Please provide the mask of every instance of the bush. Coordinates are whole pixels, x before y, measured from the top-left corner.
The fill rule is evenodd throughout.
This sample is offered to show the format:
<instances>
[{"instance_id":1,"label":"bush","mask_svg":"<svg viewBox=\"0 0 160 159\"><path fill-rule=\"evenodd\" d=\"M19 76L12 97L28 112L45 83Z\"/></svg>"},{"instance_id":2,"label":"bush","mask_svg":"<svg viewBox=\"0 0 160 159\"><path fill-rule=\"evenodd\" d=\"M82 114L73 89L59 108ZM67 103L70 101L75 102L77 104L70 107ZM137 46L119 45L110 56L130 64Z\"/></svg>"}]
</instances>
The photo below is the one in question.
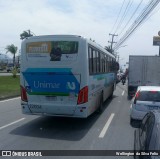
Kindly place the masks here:
<instances>
[{"instance_id":1,"label":"bush","mask_svg":"<svg viewBox=\"0 0 160 159\"><path fill-rule=\"evenodd\" d=\"M13 78L16 78L17 74L17 70L15 66L12 71Z\"/></svg>"}]
</instances>

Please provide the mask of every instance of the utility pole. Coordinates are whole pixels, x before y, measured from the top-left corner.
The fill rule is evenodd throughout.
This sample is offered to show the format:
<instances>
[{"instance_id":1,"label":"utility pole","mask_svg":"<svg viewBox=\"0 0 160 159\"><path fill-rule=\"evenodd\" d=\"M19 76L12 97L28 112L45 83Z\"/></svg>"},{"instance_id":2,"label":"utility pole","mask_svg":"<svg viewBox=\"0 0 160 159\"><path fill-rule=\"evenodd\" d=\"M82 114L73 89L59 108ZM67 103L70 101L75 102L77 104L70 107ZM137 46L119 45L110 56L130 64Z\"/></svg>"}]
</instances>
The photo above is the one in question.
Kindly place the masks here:
<instances>
[{"instance_id":1,"label":"utility pole","mask_svg":"<svg viewBox=\"0 0 160 159\"><path fill-rule=\"evenodd\" d=\"M108 34L112 36L112 41L108 41L108 43L111 43L111 53L113 53L112 50L113 52L112 47L113 49L113 43L117 43L115 42L114 41L114 37L119 35L113 34Z\"/></svg>"}]
</instances>

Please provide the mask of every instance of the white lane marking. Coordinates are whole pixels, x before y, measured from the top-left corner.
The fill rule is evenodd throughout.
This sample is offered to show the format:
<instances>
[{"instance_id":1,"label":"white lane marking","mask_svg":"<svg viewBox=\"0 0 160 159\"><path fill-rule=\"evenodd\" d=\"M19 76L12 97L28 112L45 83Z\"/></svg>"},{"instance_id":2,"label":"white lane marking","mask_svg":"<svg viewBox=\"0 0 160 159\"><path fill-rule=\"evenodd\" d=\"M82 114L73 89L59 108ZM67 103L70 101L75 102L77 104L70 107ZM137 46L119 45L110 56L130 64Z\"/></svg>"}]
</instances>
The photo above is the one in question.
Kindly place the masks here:
<instances>
[{"instance_id":1,"label":"white lane marking","mask_svg":"<svg viewBox=\"0 0 160 159\"><path fill-rule=\"evenodd\" d=\"M101 132L99 136L99 138L103 138L107 131L109 127L109 125L110 125L113 118L115 114L113 113L112 113L109 118Z\"/></svg>"},{"instance_id":2,"label":"white lane marking","mask_svg":"<svg viewBox=\"0 0 160 159\"><path fill-rule=\"evenodd\" d=\"M122 97L124 95L125 91L123 91L122 93Z\"/></svg>"},{"instance_id":3,"label":"white lane marking","mask_svg":"<svg viewBox=\"0 0 160 159\"><path fill-rule=\"evenodd\" d=\"M7 127L17 123L25 119L26 118L22 118L20 119L8 124L1 127L0 126L0 130L1 130Z\"/></svg>"},{"instance_id":4,"label":"white lane marking","mask_svg":"<svg viewBox=\"0 0 160 159\"><path fill-rule=\"evenodd\" d=\"M14 100L19 99L21 98L19 97L15 97L17 98L7 99L9 100L4 100L0 101L0 103L1 103Z\"/></svg>"}]
</instances>

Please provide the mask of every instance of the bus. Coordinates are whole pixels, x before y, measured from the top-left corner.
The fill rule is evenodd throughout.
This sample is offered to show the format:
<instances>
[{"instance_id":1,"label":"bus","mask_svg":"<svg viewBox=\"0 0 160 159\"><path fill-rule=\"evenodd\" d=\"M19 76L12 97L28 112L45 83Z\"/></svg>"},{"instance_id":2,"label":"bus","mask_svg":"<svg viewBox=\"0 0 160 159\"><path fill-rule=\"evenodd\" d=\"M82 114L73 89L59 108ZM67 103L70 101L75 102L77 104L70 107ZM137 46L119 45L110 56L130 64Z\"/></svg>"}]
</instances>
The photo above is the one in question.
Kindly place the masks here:
<instances>
[{"instance_id":1,"label":"bus","mask_svg":"<svg viewBox=\"0 0 160 159\"><path fill-rule=\"evenodd\" d=\"M20 76L21 98L21 106L23 114L27 114L51 116L62 116L69 117L86 118L94 112L97 111L101 112L103 108L103 103L107 98L112 97L114 91L116 86L116 61L115 57L102 47L93 41L80 36L74 35L47 35L45 36L34 36L24 40L21 45L21 67Z\"/></svg>"}]
</instances>

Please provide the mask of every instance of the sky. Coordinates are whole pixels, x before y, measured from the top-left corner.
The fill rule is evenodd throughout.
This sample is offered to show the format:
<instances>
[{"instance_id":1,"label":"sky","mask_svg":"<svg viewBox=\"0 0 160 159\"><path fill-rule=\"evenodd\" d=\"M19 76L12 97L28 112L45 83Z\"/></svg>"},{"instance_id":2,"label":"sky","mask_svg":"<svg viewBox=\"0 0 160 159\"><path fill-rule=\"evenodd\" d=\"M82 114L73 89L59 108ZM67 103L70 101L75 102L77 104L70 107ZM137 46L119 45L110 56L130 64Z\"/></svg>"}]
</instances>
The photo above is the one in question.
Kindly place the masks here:
<instances>
[{"instance_id":1,"label":"sky","mask_svg":"<svg viewBox=\"0 0 160 159\"><path fill-rule=\"evenodd\" d=\"M0 53L5 55L5 47L8 45L13 44L18 47L18 50L20 50L21 44L20 35L22 32L30 29L35 35L46 35L65 34L80 35L90 39L90 38L94 40L103 47L111 45L107 42L111 40L111 36L108 35L115 33L120 35L114 38L115 43L120 39L123 34L127 31L127 27L129 27L142 12L145 7L152 0L83 0L0 0ZM158 31L160 31L160 3L151 14L152 16L143 23L130 37L117 51L119 56L119 61L121 65L125 65L129 58L129 55L159 55L159 46L153 46L153 36L158 36ZM124 28L140 1L142 2L139 8L136 13L130 21L125 30ZM126 10L126 14L124 17L125 9L126 8L128 3L128 9ZM117 18L118 18L117 23L115 23ZM122 6L121 12L119 11ZM11 57L9 53L7 55ZM122 8L123 1L124 4ZM119 22L122 20L122 23Z\"/></svg>"}]
</instances>

